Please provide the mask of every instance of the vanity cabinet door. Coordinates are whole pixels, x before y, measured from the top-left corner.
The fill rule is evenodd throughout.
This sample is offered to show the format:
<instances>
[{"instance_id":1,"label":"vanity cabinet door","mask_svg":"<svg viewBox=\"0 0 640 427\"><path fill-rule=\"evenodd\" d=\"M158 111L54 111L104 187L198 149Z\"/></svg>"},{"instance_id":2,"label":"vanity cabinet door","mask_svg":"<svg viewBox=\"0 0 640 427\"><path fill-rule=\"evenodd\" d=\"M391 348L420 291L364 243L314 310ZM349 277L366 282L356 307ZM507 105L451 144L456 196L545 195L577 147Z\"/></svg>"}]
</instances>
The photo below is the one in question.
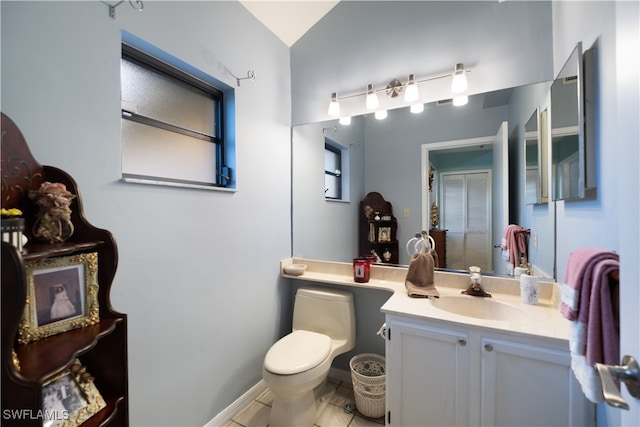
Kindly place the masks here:
<instances>
[{"instance_id":1,"label":"vanity cabinet door","mask_svg":"<svg viewBox=\"0 0 640 427\"><path fill-rule=\"evenodd\" d=\"M572 374L570 356L568 350L548 348L539 345L489 338L481 338L481 426L583 426L588 425L586 413L588 406L577 382Z\"/></svg>"},{"instance_id":2,"label":"vanity cabinet door","mask_svg":"<svg viewBox=\"0 0 640 427\"><path fill-rule=\"evenodd\" d=\"M386 424L397 426L462 426L469 425L469 347L467 332L443 329L387 316L387 326L386 361L387 365L386 404L387 411Z\"/></svg>"}]
</instances>

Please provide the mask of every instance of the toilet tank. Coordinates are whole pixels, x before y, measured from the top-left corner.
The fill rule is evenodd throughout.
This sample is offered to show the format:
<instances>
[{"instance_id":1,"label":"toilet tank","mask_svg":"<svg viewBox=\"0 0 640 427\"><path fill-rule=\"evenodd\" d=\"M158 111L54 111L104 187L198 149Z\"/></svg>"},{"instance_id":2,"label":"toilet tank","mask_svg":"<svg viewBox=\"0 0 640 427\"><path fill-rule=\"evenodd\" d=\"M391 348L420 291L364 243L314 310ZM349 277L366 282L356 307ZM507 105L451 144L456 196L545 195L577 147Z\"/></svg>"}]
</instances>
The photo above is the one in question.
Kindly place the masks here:
<instances>
[{"instance_id":1,"label":"toilet tank","mask_svg":"<svg viewBox=\"0 0 640 427\"><path fill-rule=\"evenodd\" d=\"M350 343L355 343L355 313L352 293L347 291L309 287L298 288L295 298L293 317L293 330L306 330L321 333L329 336L335 340L345 340Z\"/></svg>"}]
</instances>

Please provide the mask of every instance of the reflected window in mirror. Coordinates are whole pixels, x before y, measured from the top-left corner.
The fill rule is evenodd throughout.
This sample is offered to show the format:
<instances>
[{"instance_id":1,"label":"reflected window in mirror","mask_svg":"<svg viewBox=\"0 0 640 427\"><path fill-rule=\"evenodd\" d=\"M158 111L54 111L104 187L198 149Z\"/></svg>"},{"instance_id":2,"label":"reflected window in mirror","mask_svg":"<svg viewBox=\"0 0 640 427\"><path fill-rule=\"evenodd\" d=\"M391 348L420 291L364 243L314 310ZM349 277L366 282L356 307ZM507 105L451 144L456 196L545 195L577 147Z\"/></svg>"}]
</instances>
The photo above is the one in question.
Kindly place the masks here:
<instances>
[{"instance_id":1,"label":"reflected window in mirror","mask_svg":"<svg viewBox=\"0 0 640 427\"><path fill-rule=\"evenodd\" d=\"M335 200L343 200L343 176L344 178L343 167L344 162L343 155L344 147L343 147L325 137L324 163L325 169L325 198Z\"/></svg>"}]
</instances>

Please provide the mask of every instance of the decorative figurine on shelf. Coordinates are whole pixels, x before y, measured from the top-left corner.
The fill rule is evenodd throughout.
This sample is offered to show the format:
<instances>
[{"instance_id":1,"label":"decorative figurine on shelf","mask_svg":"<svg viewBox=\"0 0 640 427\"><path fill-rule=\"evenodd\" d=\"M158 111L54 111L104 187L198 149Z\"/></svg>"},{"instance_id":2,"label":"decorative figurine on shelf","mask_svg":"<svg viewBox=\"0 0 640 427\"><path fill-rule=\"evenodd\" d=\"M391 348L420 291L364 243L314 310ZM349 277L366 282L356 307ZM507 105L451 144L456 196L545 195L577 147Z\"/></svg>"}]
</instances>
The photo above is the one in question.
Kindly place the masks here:
<instances>
[{"instance_id":1,"label":"decorative figurine on shelf","mask_svg":"<svg viewBox=\"0 0 640 427\"><path fill-rule=\"evenodd\" d=\"M383 258L385 262L390 262L391 260L392 255L388 248L387 248L383 254Z\"/></svg>"},{"instance_id":2,"label":"decorative figurine on shelf","mask_svg":"<svg viewBox=\"0 0 640 427\"><path fill-rule=\"evenodd\" d=\"M433 202L431 208L431 224L433 229L437 228L437 227L439 223L439 209L435 202Z\"/></svg>"},{"instance_id":3,"label":"decorative figurine on shelf","mask_svg":"<svg viewBox=\"0 0 640 427\"><path fill-rule=\"evenodd\" d=\"M60 183L43 182L38 190L30 191L29 197L39 208L33 227L33 234L36 239L50 243L64 242L74 233L74 227L71 221L71 210L70 205L72 201L76 196L69 192L64 184Z\"/></svg>"},{"instance_id":4,"label":"decorative figurine on shelf","mask_svg":"<svg viewBox=\"0 0 640 427\"><path fill-rule=\"evenodd\" d=\"M432 192L434 178L435 176L435 172L432 166L429 166L428 175L428 191L431 192Z\"/></svg>"},{"instance_id":5,"label":"decorative figurine on shelf","mask_svg":"<svg viewBox=\"0 0 640 427\"><path fill-rule=\"evenodd\" d=\"M25 224L24 218L21 219L22 211L16 208L7 209L3 208L1 210L1 228L2 240L11 244L21 251L23 246L26 242L26 238L23 233Z\"/></svg>"},{"instance_id":6,"label":"decorative figurine on shelf","mask_svg":"<svg viewBox=\"0 0 640 427\"><path fill-rule=\"evenodd\" d=\"M364 205L363 213L367 219L371 219L374 211L372 207L368 205L366 205L365 207Z\"/></svg>"}]
</instances>

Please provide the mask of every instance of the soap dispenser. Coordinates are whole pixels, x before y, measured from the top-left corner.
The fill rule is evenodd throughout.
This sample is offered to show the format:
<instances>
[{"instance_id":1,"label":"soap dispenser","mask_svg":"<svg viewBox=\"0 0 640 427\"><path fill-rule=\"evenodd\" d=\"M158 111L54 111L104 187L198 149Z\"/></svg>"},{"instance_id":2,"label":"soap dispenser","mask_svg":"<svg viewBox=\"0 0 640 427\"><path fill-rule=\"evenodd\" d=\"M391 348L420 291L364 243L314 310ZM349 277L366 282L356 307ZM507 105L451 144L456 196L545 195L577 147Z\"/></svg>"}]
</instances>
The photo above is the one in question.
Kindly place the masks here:
<instances>
[{"instance_id":1,"label":"soap dispenser","mask_svg":"<svg viewBox=\"0 0 640 427\"><path fill-rule=\"evenodd\" d=\"M485 292L481 285L482 279L481 272L481 268L477 266L469 266L470 277L470 281L469 285L467 289L460 293L474 296L487 297L491 297L490 293Z\"/></svg>"}]
</instances>

